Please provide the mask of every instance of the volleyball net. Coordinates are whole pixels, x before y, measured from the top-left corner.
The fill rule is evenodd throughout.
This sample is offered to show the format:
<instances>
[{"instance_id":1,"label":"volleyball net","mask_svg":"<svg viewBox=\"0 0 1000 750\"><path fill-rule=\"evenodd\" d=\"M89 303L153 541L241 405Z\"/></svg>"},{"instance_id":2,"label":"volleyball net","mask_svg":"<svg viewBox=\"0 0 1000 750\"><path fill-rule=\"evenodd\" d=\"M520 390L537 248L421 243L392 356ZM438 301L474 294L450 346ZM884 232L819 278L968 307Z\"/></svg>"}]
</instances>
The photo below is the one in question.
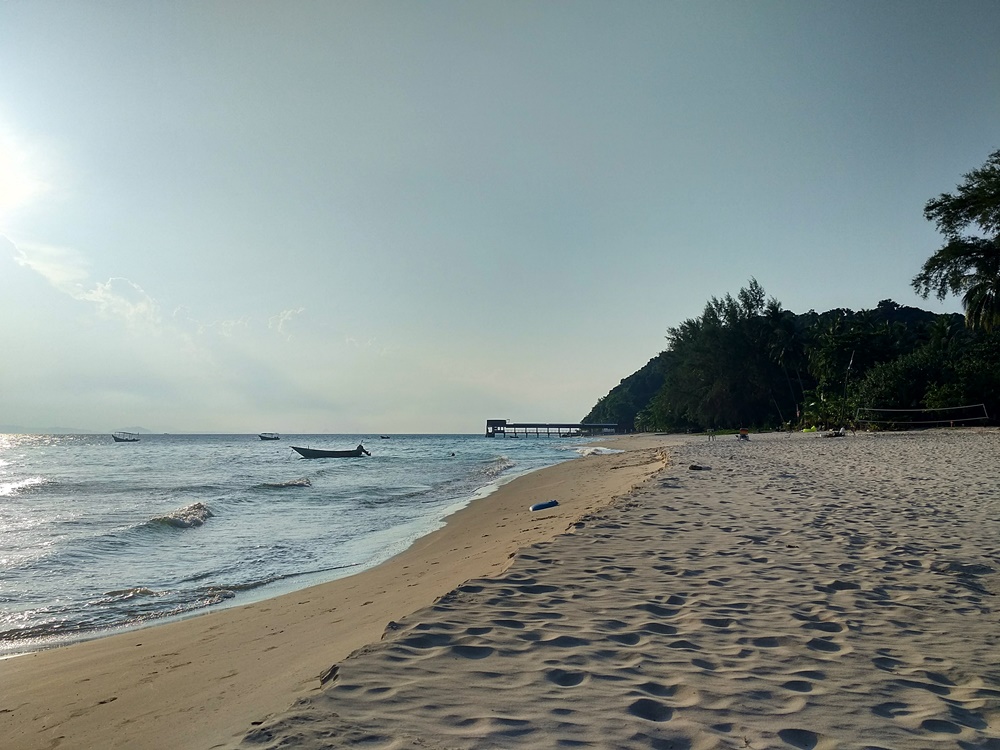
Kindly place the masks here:
<instances>
[{"instance_id":1,"label":"volleyball net","mask_svg":"<svg viewBox=\"0 0 1000 750\"><path fill-rule=\"evenodd\" d=\"M922 428L957 426L965 426L984 423L990 420L984 403L969 405L923 409L863 408L858 408L854 421L859 427L870 426L882 429L904 429L909 427Z\"/></svg>"}]
</instances>

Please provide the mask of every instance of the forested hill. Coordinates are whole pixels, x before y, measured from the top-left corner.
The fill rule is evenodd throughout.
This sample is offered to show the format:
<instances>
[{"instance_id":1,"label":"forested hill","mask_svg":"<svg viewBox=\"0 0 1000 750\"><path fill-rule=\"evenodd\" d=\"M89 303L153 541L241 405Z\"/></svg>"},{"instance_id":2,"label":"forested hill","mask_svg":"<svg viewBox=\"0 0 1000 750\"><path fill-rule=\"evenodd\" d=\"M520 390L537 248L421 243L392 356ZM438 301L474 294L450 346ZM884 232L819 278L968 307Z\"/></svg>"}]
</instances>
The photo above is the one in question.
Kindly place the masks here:
<instances>
[{"instance_id":1,"label":"forested hill","mask_svg":"<svg viewBox=\"0 0 1000 750\"><path fill-rule=\"evenodd\" d=\"M783 309L777 300L768 298L754 279L736 295L710 299L700 317L687 320L667 331L667 348L601 398L583 422L613 422L626 429L669 431L748 427L767 428L831 425L852 420L859 407L886 409L933 409L982 403L995 424L1000 408L1000 334L968 329L961 314L940 315L884 299L874 310L839 309L799 314Z\"/></svg>"}]
</instances>

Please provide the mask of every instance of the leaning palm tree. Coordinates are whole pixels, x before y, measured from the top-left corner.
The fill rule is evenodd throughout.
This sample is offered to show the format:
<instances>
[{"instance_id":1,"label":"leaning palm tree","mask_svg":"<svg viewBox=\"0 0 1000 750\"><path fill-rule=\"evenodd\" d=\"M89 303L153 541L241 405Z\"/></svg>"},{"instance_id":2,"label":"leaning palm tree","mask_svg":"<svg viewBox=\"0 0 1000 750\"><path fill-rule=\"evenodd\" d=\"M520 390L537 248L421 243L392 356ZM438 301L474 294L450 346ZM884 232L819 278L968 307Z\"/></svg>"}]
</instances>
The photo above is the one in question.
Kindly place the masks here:
<instances>
[{"instance_id":1,"label":"leaning palm tree","mask_svg":"<svg viewBox=\"0 0 1000 750\"><path fill-rule=\"evenodd\" d=\"M965 181L959 185L956 194L942 194L925 205L924 214L927 219L935 222L946 239L945 245L923 264L921 272L912 281L913 288L926 299L932 289L940 300L949 294L962 295L967 325L971 328L989 331L1000 326L1000 149L991 154L984 166L965 175Z\"/></svg>"},{"instance_id":2,"label":"leaning palm tree","mask_svg":"<svg viewBox=\"0 0 1000 750\"><path fill-rule=\"evenodd\" d=\"M966 290L962 300L967 324L971 328L989 332L1000 327L1000 252L982 259L976 273L970 275L966 282Z\"/></svg>"}]
</instances>

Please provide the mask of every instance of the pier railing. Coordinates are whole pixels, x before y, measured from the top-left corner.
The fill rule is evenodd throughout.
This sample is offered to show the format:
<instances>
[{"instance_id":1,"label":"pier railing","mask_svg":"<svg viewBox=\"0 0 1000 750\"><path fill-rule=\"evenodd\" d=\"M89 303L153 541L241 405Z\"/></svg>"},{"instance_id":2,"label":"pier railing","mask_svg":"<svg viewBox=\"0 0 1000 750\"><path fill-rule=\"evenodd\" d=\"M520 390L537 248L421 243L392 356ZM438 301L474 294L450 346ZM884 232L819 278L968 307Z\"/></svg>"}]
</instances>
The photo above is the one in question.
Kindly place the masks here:
<instances>
[{"instance_id":1,"label":"pier railing","mask_svg":"<svg viewBox=\"0 0 1000 750\"><path fill-rule=\"evenodd\" d=\"M617 424L610 423L519 423L506 420L488 419L486 423L486 437L542 437L572 437L584 435L607 434L614 434L620 431Z\"/></svg>"}]
</instances>

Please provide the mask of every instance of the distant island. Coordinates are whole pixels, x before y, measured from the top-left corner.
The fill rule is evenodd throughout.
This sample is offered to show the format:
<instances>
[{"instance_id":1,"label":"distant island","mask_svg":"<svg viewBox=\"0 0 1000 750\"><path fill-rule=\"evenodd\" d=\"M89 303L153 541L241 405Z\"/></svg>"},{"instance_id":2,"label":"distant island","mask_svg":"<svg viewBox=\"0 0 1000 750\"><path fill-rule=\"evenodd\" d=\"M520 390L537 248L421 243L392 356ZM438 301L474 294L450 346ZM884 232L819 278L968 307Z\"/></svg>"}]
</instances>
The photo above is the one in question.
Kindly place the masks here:
<instances>
[{"instance_id":1,"label":"distant island","mask_svg":"<svg viewBox=\"0 0 1000 750\"><path fill-rule=\"evenodd\" d=\"M111 434L116 429L99 429L68 427L44 427L4 424L0 424L0 434L50 435L65 434ZM140 427L122 428L126 431L142 434L153 434L153 431Z\"/></svg>"}]
</instances>

